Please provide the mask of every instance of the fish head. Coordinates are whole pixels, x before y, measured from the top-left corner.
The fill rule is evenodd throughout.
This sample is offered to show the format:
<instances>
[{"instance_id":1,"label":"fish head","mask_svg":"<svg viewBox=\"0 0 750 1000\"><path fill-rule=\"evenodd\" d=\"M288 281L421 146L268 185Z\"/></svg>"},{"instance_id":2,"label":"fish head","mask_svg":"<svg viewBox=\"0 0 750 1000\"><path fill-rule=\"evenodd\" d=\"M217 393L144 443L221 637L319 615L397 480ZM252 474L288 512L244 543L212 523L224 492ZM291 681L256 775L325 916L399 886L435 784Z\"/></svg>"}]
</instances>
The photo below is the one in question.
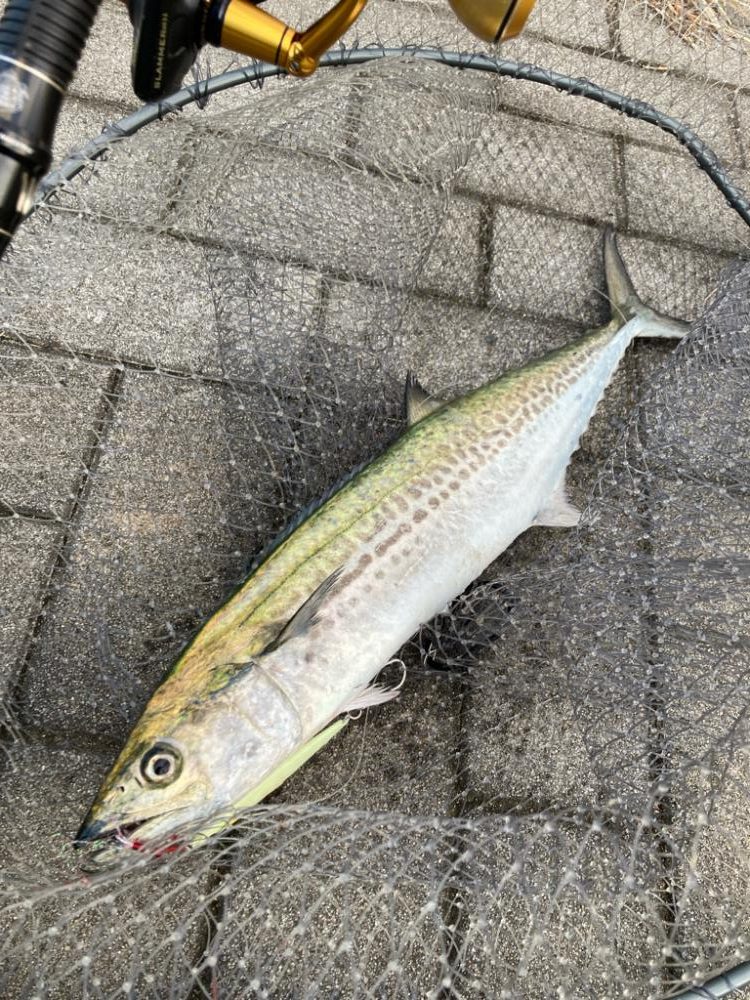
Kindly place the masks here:
<instances>
[{"instance_id":1,"label":"fish head","mask_svg":"<svg viewBox=\"0 0 750 1000\"><path fill-rule=\"evenodd\" d=\"M105 780L75 839L76 846L92 844L99 849L87 859L90 868L111 867L135 850L154 857L201 843L233 822L243 810L261 801L338 729L338 722L310 738L294 700L274 676L299 669L304 658L299 648L301 636L309 630L316 606L307 601L281 632L258 653L239 658L226 657L222 642L217 655L208 640L190 647L153 696ZM326 594L331 584L327 580L319 591Z\"/></svg>"},{"instance_id":2,"label":"fish head","mask_svg":"<svg viewBox=\"0 0 750 1000\"><path fill-rule=\"evenodd\" d=\"M75 847L91 844L98 849L86 859L95 869L126 859L130 850L142 851L162 850L169 853L182 847L180 831L199 821L203 808L213 800L211 776L205 756L190 738L191 733L182 727L180 732L166 732L154 739L131 738L104 781L75 838Z\"/></svg>"},{"instance_id":3,"label":"fish head","mask_svg":"<svg viewBox=\"0 0 750 1000\"><path fill-rule=\"evenodd\" d=\"M75 846L91 845L98 850L86 857L87 867L102 868L127 860L133 850L153 857L181 851L195 841L196 835L210 826L212 832L231 822L234 803L244 789L242 775L267 772L280 749L270 744L226 703L227 699L213 699L174 720L169 711L144 714L103 783L76 836Z\"/></svg>"}]
</instances>

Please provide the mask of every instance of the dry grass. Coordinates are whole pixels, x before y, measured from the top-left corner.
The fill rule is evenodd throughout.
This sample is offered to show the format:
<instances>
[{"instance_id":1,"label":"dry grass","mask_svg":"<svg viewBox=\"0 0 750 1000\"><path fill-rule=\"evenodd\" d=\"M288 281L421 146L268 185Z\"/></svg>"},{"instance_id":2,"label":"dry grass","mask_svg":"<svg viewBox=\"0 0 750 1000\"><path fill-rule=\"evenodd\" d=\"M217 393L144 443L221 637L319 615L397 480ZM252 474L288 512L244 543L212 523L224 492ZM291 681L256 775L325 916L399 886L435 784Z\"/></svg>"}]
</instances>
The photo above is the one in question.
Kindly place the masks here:
<instances>
[{"instance_id":1,"label":"dry grass","mask_svg":"<svg viewBox=\"0 0 750 1000\"><path fill-rule=\"evenodd\" d=\"M696 46L710 38L732 41L750 48L750 0L646 0L648 9L659 16L663 23L685 43L692 46Z\"/></svg>"}]
</instances>

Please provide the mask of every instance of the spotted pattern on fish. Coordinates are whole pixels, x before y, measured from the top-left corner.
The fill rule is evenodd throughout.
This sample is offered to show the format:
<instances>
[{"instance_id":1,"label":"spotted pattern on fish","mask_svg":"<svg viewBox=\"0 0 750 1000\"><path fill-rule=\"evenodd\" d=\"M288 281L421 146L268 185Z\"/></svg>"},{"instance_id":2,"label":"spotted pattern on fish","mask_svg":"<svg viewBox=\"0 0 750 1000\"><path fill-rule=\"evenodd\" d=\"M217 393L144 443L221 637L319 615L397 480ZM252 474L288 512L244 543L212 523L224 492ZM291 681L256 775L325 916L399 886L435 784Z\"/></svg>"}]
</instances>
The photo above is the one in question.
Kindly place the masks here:
<instances>
[{"instance_id":1,"label":"spotted pattern on fish","mask_svg":"<svg viewBox=\"0 0 750 1000\"><path fill-rule=\"evenodd\" d=\"M240 662L261 653L274 629L281 630L293 609L300 606L330 573L343 566L347 568L338 586L351 587L414 528L424 530L434 518L444 517L446 506L492 464L501 461L505 450L573 387L599 352L615 337L620 326L614 322L516 371L511 372L440 408L409 429L385 453L372 461L308 517L254 572L182 654L168 678L155 694L139 724L143 740L155 736L164 713L179 712L189 691L191 700L199 698L219 662ZM374 571L375 580L385 579L379 566ZM362 540L374 548L361 553Z\"/></svg>"},{"instance_id":2,"label":"spotted pattern on fish","mask_svg":"<svg viewBox=\"0 0 750 1000\"><path fill-rule=\"evenodd\" d=\"M197 841L222 828L240 811L260 801L341 729L346 712L393 697L371 681L418 627L435 616L532 524L570 528L579 518L564 494L567 465L628 344L636 336L683 337L686 326L657 314L639 301L609 230L604 239L605 274L614 318L607 326L451 402L425 403L425 394L413 378L407 379L406 408L412 426L391 448L341 482L315 506L308 507L260 554L246 581L204 626L153 696L104 783L79 833L84 839L107 837L134 822L146 847L197 822ZM155 789L142 787L143 752L163 740L171 740L185 765L172 781Z\"/></svg>"}]
</instances>

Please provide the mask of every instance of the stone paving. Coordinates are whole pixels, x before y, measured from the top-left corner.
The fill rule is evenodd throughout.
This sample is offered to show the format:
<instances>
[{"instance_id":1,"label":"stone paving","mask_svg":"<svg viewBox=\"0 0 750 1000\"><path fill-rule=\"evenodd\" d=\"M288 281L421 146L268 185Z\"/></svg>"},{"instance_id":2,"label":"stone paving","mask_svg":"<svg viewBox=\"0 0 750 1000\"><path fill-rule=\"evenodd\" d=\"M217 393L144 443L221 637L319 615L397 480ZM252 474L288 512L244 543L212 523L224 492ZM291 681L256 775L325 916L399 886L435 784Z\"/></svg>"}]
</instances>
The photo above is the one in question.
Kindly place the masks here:
<instances>
[{"instance_id":1,"label":"stone paving","mask_svg":"<svg viewBox=\"0 0 750 1000\"><path fill-rule=\"evenodd\" d=\"M222 227L222 197L209 201L166 137L163 160L147 178L137 153L123 164L120 192L153 208L160 230L150 240L110 225L118 210L117 189L92 190L91 205L99 217L86 247L76 244L74 229L33 230L38 246L53 239L59 251L42 280L25 260L23 238L0 319L0 409L3 425L0 483L0 681L30 739L4 792L43 834L38 844L0 826L0 859L39 870L69 840L107 765L183 637L210 613L276 519L252 524L248 490L257 498L272 480L257 440L258 416L245 413L220 372L251 373L254 359L221 339L205 264L182 238ZM326 259L296 259L282 279L295 282L295 317L262 316L268 338L321 321L328 336L386 352L388 377L396 384L411 367L435 390L460 385L568 340L604 315L597 249L603 223L615 223L636 286L661 309L689 319L701 308L727 262L748 253L748 232L673 141L638 122L539 86L455 74L460 110L443 112L494 150L493 171L466 171L449 202L428 266L419 272L420 244L439 195L417 190L408 177L376 181L365 172L336 194L377 211L390 185L400 187L391 220L381 218L380 242L369 242L366 227L331 247ZM450 681L410 677L405 698L377 720L377 739L368 744L353 727L284 786L278 801L301 801L343 786L333 803L410 815L427 814L454 803L459 755L467 799L479 813L518 803L573 803L597 795L596 774L587 782L580 724L555 697L555 676L515 694L515 708L460 701ZM688 121L721 155L740 185L749 178L750 78L746 60L687 49L640 12L593 0L540 0L526 33L502 54L622 89ZM106 0L57 131L56 159L137 105L129 89L130 29L124 5ZM613 385L573 466L573 493L584 499L636 396L639 379L663 357L663 347L639 344ZM471 43L446 10L429 4L373 0L355 34L383 42L433 41L457 48ZM412 153L398 142L411 108L395 87L376 110L363 101L354 158L388 154L402 167ZM259 216L276 189L294 192L300 159L265 152L226 198L255 199ZM406 956L399 987L385 978L377 995L394 996L406 975L421 996L445 978L450 955L438 929L422 923L422 939L435 945ZM462 973L498 996L547 997L552 969L531 967L525 982L500 981L475 938ZM296 898L237 947L237 957L265 947L271 963L300 903ZM398 288L372 286L388 269L390 224L396 245L414 255L398 264L420 273L419 295L404 301ZM257 921L275 873L238 890L228 906L235 919ZM323 930L373 906L366 893L353 888L340 908L321 914ZM323 201L333 182L330 168L308 157L303 182ZM32 996L41 976L31 963L4 983L6 996ZM365 977L376 977L389 952L376 933L360 956ZM348 973L333 963L318 996L347 996ZM635 919L625 965L637 968L650 924ZM398 324L362 326L363 303L378 299ZM275 996L295 996L296 971L280 953ZM508 557L521 563L544 554L545 542L536 536L521 540ZM310 22L322 6L293 2L275 8L290 21ZM429 901L417 890L397 904L404 923L418 918ZM600 981L593 970L586 996L626 996L623 985ZM594 962L583 946L561 940L560 954L569 964ZM123 984L122 955L114 949L103 990ZM524 919L509 904L498 918L512 941ZM726 877L727 858L721 828L713 834L717 877ZM267 249L271 234L248 232L243 250L251 255ZM205 935L191 926L188 950L197 963L206 947ZM304 954L307 971L321 960L321 932ZM246 449L241 455L226 433L247 426ZM590 862L617 875L618 859L605 853ZM26 767L38 776L32 797L17 779ZM556 849L540 842L538 866L549 866ZM82 938L103 916L96 912L81 917ZM300 899L316 897L313 878L298 887ZM258 261L259 275L272 282L274 263ZM510 675L517 650L508 649L500 668ZM232 92L212 106L229 108L240 99ZM353 755L362 754L356 777L347 781ZM748 877L735 880L738 909ZM323 140L308 119L309 143ZM182 229L169 229L175 204ZM546 154L530 172L536 146Z\"/></svg>"}]
</instances>

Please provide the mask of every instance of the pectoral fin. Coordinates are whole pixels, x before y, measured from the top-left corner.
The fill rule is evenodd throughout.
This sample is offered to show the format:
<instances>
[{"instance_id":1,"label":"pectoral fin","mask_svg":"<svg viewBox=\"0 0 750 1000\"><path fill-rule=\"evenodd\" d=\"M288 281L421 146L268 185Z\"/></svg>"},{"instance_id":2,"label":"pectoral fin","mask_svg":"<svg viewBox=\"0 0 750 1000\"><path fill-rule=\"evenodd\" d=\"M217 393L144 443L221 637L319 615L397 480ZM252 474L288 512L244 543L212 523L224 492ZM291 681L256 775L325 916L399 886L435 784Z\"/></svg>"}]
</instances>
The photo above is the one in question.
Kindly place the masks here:
<instances>
[{"instance_id":1,"label":"pectoral fin","mask_svg":"<svg viewBox=\"0 0 750 1000\"><path fill-rule=\"evenodd\" d=\"M276 649L285 642L303 635L319 621L318 613L323 602L335 585L342 573L343 567L339 567L324 580L301 606L276 637L262 652L267 653Z\"/></svg>"},{"instance_id":2,"label":"pectoral fin","mask_svg":"<svg viewBox=\"0 0 750 1000\"><path fill-rule=\"evenodd\" d=\"M409 428L446 404L446 400L432 396L426 391L412 372L408 372L405 385L404 406L407 421Z\"/></svg>"},{"instance_id":3,"label":"pectoral fin","mask_svg":"<svg viewBox=\"0 0 750 1000\"><path fill-rule=\"evenodd\" d=\"M538 513L533 524L539 526L562 527L575 527L580 521L581 513L575 506L570 503L564 481L563 479L553 492L548 501Z\"/></svg>"}]
</instances>

